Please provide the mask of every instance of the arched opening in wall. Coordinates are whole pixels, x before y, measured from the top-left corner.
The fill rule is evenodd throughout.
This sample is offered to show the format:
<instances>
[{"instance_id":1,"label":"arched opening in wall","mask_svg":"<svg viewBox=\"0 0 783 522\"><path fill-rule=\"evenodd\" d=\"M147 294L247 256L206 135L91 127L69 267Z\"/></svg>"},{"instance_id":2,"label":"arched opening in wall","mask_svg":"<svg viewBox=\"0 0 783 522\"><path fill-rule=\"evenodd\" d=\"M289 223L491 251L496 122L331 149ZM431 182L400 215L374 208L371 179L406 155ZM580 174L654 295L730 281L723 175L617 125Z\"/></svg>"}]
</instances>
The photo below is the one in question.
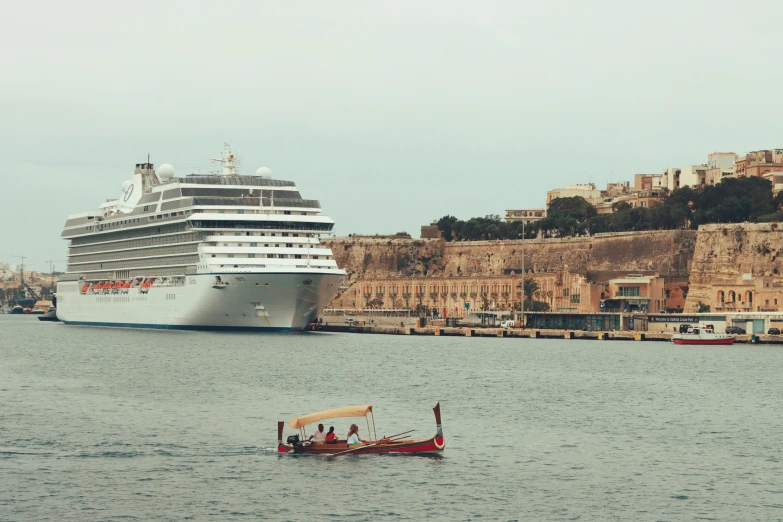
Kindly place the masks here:
<instances>
[{"instance_id":1,"label":"arched opening in wall","mask_svg":"<svg viewBox=\"0 0 783 522\"><path fill-rule=\"evenodd\" d=\"M736 301L736 295L734 291L733 290L729 292L729 301L733 303L737 302Z\"/></svg>"},{"instance_id":2,"label":"arched opening in wall","mask_svg":"<svg viewBox=\"0 0 783 522\"><path fill-rule=\"evenodd\" d=\"M751 305L753 304L753 295L752 291L747 291L746 294L745 302Z\"/></svg>"},{"instance_id":3,"label":"arched opening in wall","mask_svg":"<svg viewBox=\"0 0 783 522\"><path fill-rule=\"evenodd\" d=\"M718 303L722 303L725 302L725 295L724 291L720 290L717 294L717 301Z\"/></svg>"}]
</instances>

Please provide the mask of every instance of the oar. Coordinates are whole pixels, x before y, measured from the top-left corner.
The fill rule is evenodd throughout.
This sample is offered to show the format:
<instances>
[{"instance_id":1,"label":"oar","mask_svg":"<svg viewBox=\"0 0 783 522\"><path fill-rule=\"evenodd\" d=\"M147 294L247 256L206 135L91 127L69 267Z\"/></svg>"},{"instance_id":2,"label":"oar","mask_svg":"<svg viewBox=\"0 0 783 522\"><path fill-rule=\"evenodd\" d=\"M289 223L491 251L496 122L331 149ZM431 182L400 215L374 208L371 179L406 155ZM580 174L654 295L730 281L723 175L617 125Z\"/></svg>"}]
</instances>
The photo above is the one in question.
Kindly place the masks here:
<instances>
[{"instance_id":1,"label":"oar","mask_svg":"<svg viewBox=\"0 0 783 522\"><path fill-rule=\"evenodd\" d=\"M365 445L361 445L356 448L354 448L333 454L328 457L338 456L344 454L363 449L380 445L384 443L383 441L392 441L392 440L408 434L416 430L410 430L408 431L399 433L388 437L384 437L379 441L373 444Z\"/></svg>"}]
</instances>

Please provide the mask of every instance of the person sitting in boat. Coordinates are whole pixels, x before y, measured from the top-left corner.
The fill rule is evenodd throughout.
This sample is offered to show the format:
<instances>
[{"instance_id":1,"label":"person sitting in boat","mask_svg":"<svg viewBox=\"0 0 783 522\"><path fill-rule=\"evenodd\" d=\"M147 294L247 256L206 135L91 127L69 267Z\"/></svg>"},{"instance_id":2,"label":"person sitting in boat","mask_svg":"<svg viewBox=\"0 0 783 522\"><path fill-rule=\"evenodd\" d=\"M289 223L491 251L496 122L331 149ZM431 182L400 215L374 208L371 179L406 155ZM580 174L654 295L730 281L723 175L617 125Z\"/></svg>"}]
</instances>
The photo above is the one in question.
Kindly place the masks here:
<instances>
[{"instance_id":1,"label":"person sitting in boat","mask_svg":"<svg viewBox=\"0 0 783 522\"><path fill-rule=\"evenodd\" d=\"M334 426L330 426L330 428L326 436L325 440L327 444L333 444L337 442L338 438L334 430Z\"/></svg>"},{"instance_id":2,"label":"person sitting in boat","mask_svg":"<svg viewBox=\"0 0 783 522\"><path fill-rule=\"evenodd\" d=\"M361 445L362 443L359 438L358 433L358 427L356 424L352 424L350 427L347 438L347 446L357 445Z\"/></svg>"},{"instance_id":3,"label":"person sitting in boat","mask_svg":"<svg viewBox=\"0 0 783 522\"><path fill-rule=\"evenodd\" d=\"M319 423L318 429L315 433L310 436L308 440L313 442L320 443L324 442L326 438L326 434L324 431L324 425Z\"/></svg>"}]
</instances>

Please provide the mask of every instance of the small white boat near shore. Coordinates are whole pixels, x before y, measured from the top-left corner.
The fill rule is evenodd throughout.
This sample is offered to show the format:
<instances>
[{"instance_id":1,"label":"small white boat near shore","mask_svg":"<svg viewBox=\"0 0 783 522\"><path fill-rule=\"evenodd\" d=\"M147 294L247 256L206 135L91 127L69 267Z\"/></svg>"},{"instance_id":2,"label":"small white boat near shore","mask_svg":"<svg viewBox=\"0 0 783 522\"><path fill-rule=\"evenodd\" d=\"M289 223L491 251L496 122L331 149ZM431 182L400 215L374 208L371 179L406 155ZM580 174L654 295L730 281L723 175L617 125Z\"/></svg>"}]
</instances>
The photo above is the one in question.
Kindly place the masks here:
<instances>
[{"instance_id":1,"label":"small white boat near shore","mask_svg":"<svg viewBox=\"0 0 783 522\"><path fill-rule=\"evenodd\" d=\"M713 325L707 324L694 327L689 327L685 333L674 334L671 341L675 344L688 345L730 345L734 343L735 339L735 335L725 334L719 334L715 332Z\"/></svg>"}]
</instances>

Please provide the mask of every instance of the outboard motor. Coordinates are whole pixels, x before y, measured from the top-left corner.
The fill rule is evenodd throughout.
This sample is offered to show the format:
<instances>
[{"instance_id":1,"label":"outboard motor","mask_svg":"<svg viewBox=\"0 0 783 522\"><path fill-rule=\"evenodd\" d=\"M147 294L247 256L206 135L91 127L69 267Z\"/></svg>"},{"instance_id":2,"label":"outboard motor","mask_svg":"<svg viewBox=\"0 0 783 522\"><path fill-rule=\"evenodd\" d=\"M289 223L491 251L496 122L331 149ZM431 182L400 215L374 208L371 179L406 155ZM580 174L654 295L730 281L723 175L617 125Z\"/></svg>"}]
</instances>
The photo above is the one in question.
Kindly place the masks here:
<instances>
[{"instance_id":1,"label":"outboard motor","mask_svg":"<svg viewBox=\"0 0 783 522\"><path fill-rule=\"evenodd\" d=\"M288 436L287 441L288 444L293 446L296 447L300 445L300 439L298 434L294 435Z\"/></svg>"}]
</instances>

